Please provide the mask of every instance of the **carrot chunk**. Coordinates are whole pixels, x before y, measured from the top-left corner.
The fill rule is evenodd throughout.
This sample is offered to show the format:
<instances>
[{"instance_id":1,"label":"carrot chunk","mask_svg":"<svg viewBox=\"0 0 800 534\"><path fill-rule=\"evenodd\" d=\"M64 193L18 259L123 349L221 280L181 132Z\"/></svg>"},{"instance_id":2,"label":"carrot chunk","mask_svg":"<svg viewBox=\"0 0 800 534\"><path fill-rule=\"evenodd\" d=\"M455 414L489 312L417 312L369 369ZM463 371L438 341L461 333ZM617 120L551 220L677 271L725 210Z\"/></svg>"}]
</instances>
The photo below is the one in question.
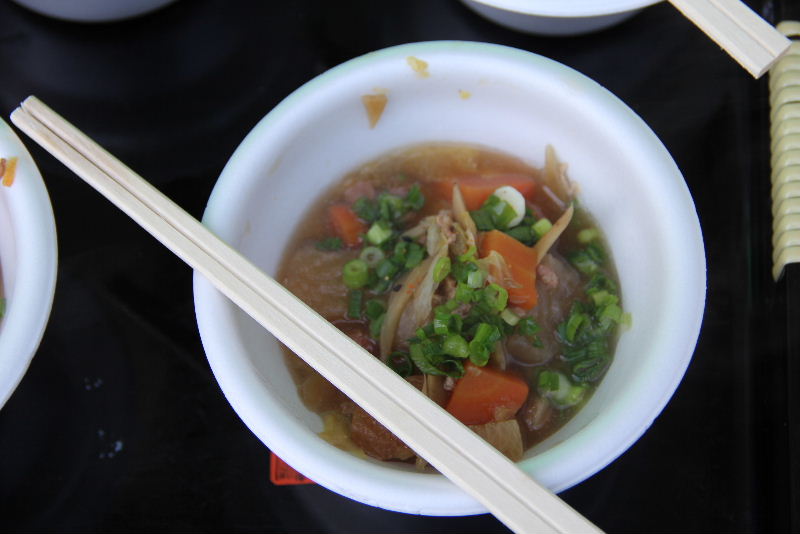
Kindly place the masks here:
<instances>
[{"instance_id":1,"label":"carrot chunk","mask_svg":"<svg viewBox=\"0 0 800 534\"><path fill-rule=\"evenodd\" d=\"M367 231L367 226L353 211L350 207L344 204L336 204L329 207L329 214L332 225L336 233L348 247L354 247L359 245L362 241L362 237Z\"/></svg>"},{"instance_id":2,"label":"carrot chunk","mask_svg":"<svg viewBox=\"0 0 800 534\"><path fill-rule=\"evenodd\" d=\"M510 236L497 230L492 230L483 235L480 245L480 253L483 258L493 251L499 253L504 259L509 268L514 283L505 288L509 292L509 304L528 310L534 307L537 301L536 280L536 267L539 261L533 248L527 246Z\"/></svg>"},{"instance_id":3,"label":"carrot chunk","mask_svg":"<svg viewBox=\"0 0 800 534\"><path fill-rule=\"evenodd\" d=\"M516 375L486 367L479 367L467 362L464 376L457 381L447 405L446 410L462 422L469 425L478 425L512 419L528 397L529 387L523 379Z\"/></svg>"},{"instance_id":4,"label":"carrot chunk","mask_svg":"<svg viewBox=\"0 0 800 534\"><path fill-rule=\"evenodd\" d=\"M459 185L467 209L471 211L479 209L488 198L497 188L508 185L517 189L526 199L530 199L535 189L536 184L530 175L505 173L507 174L500 174L474 175L445 179L437 182L437 194L449 201L452 201L452 191L455 183Z\"/></svg>"}]
</instances>

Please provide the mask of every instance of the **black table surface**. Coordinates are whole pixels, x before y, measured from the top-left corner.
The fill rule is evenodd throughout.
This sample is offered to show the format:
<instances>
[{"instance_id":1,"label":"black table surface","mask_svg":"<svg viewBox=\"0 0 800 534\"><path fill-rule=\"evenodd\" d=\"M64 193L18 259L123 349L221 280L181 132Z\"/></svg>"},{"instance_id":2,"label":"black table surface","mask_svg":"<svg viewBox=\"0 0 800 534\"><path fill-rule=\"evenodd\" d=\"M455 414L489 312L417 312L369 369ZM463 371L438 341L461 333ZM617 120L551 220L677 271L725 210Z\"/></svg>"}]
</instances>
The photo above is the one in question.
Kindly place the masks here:
<instances>
[{"instance_id":1,"label":"black table surface","mask_svg":"<svg viewBox=\"0 0 800 534\"><path fill-rule=\"evenodd\" d=\"M560 496L608 532L761 532L798 530L798 417L797 270L776 284L771 279L767 80L756 81L667 3L650 7L621 25L593 35L571 38L533 37L507 30L481 19L456 0L406 0L402 2L183 0L143 17L118 23L87 25L52 20L0 0L0 110L5 118L28 94L36 94L198 218L226 160L253 124L298 86L331 67L369 51L407 42L449 39L501 43L547 56L590 76L626 102L653 128L676 160L694 197L704 234L708 267L707 307L695 356L671 402L643 437L610 466ZM194 316L190 269L63 166L21 135L39 165L51 197L58 231L59 267L53 311L40 347L23 381L0 412L0 531L140 531L505 532L505 527L489 515L460 518L430 518L389 512L356 503L315 485L277 487L268 481L269 451L239 420L216 383L201 346ZM772 17L775 6L753 2L752 6Z\"/></svg>"}]
</instances>

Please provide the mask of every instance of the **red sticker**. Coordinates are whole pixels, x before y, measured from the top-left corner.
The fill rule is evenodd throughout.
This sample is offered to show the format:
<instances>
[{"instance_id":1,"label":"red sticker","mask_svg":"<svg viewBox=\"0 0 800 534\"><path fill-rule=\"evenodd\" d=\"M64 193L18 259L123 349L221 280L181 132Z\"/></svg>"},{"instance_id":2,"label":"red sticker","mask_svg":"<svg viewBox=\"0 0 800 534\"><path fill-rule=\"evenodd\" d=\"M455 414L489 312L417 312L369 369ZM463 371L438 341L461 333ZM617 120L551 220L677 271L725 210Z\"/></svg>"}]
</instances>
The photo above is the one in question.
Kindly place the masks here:
<instances>
[{"instance_id":1,"label":"red sticker","mask_svg":"<svg viewBox=\"0 0 800 534\"><path fill-rule=\"evenodd\" d=\"M273 453L270 453L270 479L273 484L281 486L288 485L293 485L314 484L315 482L309 479L297 471Z\"/></svg>"}]
</instances>

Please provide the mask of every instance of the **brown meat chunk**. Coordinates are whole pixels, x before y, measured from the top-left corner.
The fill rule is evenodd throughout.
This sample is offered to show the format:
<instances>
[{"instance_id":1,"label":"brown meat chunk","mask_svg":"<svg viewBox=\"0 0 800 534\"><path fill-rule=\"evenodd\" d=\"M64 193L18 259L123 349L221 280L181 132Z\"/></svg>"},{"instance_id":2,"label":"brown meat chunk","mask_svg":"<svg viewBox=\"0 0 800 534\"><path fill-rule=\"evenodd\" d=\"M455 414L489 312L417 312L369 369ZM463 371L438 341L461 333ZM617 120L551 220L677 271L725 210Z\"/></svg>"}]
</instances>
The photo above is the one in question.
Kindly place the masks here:
<instances>
[{"instance_id":1,"label":"brown meat chunk","mask_svg":"<svg viewBox=\"0 0 800 534\"><path fill-rule=\"evenodd\" d=\"M399 439L361 408L354 404L350 408L352 412L350 433L351 440L363 450L367 455L380 460L407 460L414 457L415 453Z\"/></svg>"}]
</instances>

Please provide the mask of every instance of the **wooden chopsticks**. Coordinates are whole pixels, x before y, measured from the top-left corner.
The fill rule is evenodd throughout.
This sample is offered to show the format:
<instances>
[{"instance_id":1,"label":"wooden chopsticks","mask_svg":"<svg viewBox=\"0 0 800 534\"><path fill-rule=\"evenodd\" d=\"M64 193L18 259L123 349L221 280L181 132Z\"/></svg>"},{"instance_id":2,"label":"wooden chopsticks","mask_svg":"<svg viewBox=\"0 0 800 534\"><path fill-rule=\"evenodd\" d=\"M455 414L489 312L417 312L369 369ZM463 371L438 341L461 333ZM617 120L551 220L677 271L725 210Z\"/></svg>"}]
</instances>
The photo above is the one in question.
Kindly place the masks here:
<instances>
[{"instance_id":1,"label":"wooden chopsticks","mask_svg":"<svg viewBox=\"0 0 800 534\"><path fill-rule=\"evenodd\" d=\"M13 123L132 218L194 269L200 272L224 294L452 481L470 494L515 532L600 532L597 528L548 490L539 485L510 461L349 338L208 230L198 221L36 98L30 96L10 115Z\"/></svg>"},{"instance_id":2,"label":"wooden chopsticks","mask_svg":"<svg viewBox=\"0 0 800 534\"><path fill-rule=\"evenodd\" d=\"M740 0L670 0L671 3L719 45L756 78L761 76L786 52L791 42L773 27L749 8Z\"/></svg>"}]
</instances>

